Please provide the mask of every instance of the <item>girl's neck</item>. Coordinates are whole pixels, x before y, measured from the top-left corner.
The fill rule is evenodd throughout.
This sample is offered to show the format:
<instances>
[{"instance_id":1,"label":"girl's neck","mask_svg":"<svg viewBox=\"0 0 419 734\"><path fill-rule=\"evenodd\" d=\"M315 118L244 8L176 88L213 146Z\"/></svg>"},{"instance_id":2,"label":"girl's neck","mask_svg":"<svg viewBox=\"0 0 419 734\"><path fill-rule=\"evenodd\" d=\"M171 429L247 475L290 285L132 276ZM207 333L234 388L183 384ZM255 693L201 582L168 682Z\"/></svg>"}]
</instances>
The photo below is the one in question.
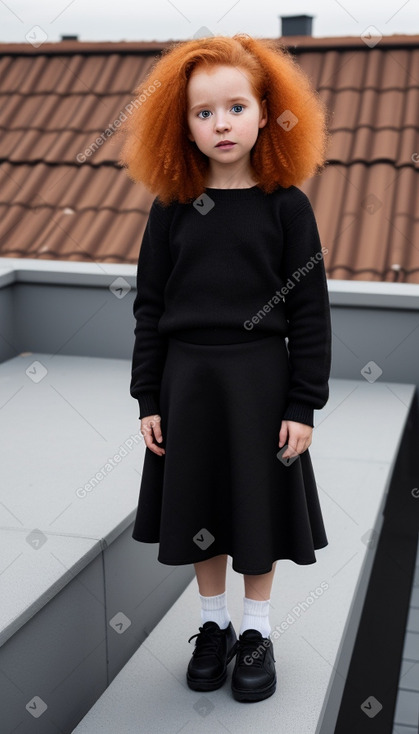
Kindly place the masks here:
<instances>
[{"instance_id":1,"label":"girl's neck","mask_svg":"<svg viewBox=\"0 0 419 734\"><path fill-rule=\"evenodd\" d=\"M257 185L251 170L243 170L243 166L240 166L242 170L238 169L236 171L230 170L229 174L226 170L217 171L209 170L206 177L206 182L205 186L208 188L229 189L235 189L250 188Z\"/></svg>"},{"instance_id":2,"label":"girl's neck","mask_svg":"<svg viewBox=\"0 0 419 734\"><path fill-rule=\"evenodd\" d=\"M253 187L257 185L257 181L246 179L247 180L231 181L233 180L218 181L208 180L205 186L206 188L229 189L242 189L249 188Z\"/></svg>"}]
</instances>

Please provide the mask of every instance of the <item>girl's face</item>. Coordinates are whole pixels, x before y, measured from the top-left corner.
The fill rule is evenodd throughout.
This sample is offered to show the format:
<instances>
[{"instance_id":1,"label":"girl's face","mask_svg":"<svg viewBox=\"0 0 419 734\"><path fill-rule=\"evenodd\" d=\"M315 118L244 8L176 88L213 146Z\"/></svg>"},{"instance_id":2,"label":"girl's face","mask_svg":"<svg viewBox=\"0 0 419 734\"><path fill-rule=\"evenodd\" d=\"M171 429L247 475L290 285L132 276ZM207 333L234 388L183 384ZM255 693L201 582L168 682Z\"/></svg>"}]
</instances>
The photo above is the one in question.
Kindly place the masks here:
<instances>
[{"instance_id":1,"label":"girl's face","mask_svg":"<svg viewBox=\"0 0 419 734\"><path fill-rule=\"evenodd\" d=\"M250 159L250 152L258 137L259 129L267 124L267 112L265 99L260 105L252 90L245 70L227 65L217 65L208 69L196 68L192 73L188 82L187 93L187 119L189 127L188 138L195 142L200 151L210 159L210 165L213 171L218 173L225 170L236 170L244 163L248 166ZM217 145L224 140L230 141L233 145L221 146Z\"/></svg>"}]
</instances>

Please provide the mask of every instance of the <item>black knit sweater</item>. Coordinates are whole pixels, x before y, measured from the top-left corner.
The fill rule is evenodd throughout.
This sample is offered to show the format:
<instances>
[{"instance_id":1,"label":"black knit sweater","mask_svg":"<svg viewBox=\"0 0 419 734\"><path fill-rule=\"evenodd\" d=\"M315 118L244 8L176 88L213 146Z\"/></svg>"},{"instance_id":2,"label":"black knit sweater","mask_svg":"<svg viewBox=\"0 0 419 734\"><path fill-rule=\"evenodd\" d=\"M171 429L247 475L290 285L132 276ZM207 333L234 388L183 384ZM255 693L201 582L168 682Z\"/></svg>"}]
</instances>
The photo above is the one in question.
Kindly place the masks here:
<instances>
[{"instance_id":1,"label":"black knit sweater","mask_svg":"<svg viewBox=\"0 0 419 734\"><path fill-rule=\"evenodd\" d=\"M140 418L160 413L159 394L169 335L200 343L232 343L270 336L276 333L288 338L289 363L291 368L287 407L282 419L313 425L313 410L322 408L328 400L331 359L331 325L329 299L321 245L315 217L308 197L298 187L279 188L267 195L257 186L245 189L226 189L206 188L203 195L190 204L173 203L164 207L157 196L152 203L140 250L137 273L137 294L132 307L136 321L130 394L139 401Z\"/></svg>"}]
</instances>

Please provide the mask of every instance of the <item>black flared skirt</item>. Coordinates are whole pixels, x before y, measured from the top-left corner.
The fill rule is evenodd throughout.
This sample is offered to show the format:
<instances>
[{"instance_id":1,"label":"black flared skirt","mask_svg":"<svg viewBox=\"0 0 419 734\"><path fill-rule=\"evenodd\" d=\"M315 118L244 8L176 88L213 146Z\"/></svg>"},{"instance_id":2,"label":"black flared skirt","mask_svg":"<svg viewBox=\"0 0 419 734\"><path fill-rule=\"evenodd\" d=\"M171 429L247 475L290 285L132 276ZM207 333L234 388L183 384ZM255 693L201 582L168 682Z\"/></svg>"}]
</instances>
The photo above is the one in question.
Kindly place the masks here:
<instances>
[{"instance_id":1,"label":"black flared skirt","mask_svg":"<svg viewBox=\"0 0 419 734\"><path fill-rule=\"evenodd\" d=\"M158 561L170 565L192 564L222 554L231 556L233 569L239 573L262 574L270 571L275 560L288 559L298 564L316 563L314 551L328 545L311 459L308 449L287 465L279 457L279 433L286 406L290 374L286 340L278 334L240 343L216 344L197 344L170 337L161 383L160 398L161 424L165 454L160 457L146 447L136 516L132 536L137 541L159 544Z\"/></svg>"}]
</instances>

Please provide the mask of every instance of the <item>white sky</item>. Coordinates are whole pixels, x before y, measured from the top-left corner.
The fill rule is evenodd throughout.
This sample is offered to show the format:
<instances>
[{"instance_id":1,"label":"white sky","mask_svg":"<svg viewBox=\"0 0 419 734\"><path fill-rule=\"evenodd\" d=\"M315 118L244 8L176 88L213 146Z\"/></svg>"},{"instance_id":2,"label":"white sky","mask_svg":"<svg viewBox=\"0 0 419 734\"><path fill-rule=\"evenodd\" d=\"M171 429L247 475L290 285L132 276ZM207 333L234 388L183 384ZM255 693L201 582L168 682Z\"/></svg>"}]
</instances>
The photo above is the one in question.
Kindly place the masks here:
<instances>
[{"instance_id":1,"label":"white sky","mask_svg":"<svg viewBox=\"0 0 419 734\"><path fill-rule=\"evenodd\" d=\"M77 34L82 41L155 40L185 40L192 37L202 27L206 27L214 34L232 35L238 32L245 32L256 37L269 37L276 38L280 36L280 15L306 14L313 16L312 36L328 36L359 35L371 25L382 35L419 33L419 11L418 0L377 0L370 2L359 0L295 0L288 2L269 0L212 0L202 3L195 0L70 0L0 0L0 42L28 42L25 37L33 27L39 26L46 35L46 41L59 41L61 34Z\"/></svg>"}]
</instances>

